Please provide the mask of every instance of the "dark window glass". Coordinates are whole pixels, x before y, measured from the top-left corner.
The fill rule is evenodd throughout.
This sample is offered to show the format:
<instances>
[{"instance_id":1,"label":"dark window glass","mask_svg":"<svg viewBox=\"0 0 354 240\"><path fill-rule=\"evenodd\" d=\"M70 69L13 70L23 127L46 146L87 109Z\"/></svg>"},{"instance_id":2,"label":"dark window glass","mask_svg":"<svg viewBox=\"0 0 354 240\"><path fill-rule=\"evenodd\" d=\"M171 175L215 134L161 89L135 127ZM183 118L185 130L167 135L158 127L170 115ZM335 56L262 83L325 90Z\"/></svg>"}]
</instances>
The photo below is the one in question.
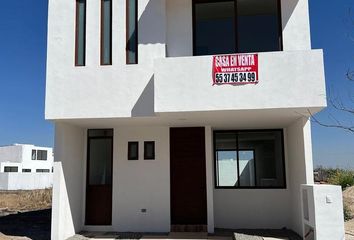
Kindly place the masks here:
<instances>
[{"instance_id":1,"label":"dark window glass","mask_svg":"<svg viewBox=\"0 0 354 240\"><path fill-rule=\"evenodd\" d=\"M139 158L139 143L137 142L128 142L128 160L138 160Z\"/></svg>"},{"instance_id":2,"label":"dark window glass","mask_svg":"<svg viewBox=\"0 0 354 240\"><path fill-rule=\"evenodd\" d=\"M86 23L86 0L76 0L76 42L75 65L78 66L84 66L85 64L85 51Z\"/></svg>"},{"instance_id":3,"label":"dark window glass","mask_svg":"<svg viewBox=\"0 0 354 240\"><path fill-rule=\"evenodd\" d=\"M30 173L31 171L31 169L22 169L22 172L26 173Z\"/></svg>"},{"instance_id":4,"label":"dark window glass","mask_svg":"<svg viewBox=\"0 0 354 240\"><path fill-rule=\"evenodd\" d=\"M89 185L107 185L111 184L112 180L112 148L113 138L91 138L89 145L89 165L90 163L89 172Z\"/></svg>"},{"instance_id":5,"label":"dark window glass","mask_svg":"<svg viewBox=\"0 0 354 240\"><path fill-rule=\"evenodd\" d=\"M112 0L101 0L101 65L111 65L112 63L112 10Z\"/></svg>"},{"instance_id":6,"label":"dark window glass","mask_svg":"<svg viewBox=\"0 0 354 240\"><path fill-rule=\"evenodd\" d=\"M31 154L31 158L32 160L36 160L36 155L37 157L36 152L36 151L37 150L33 149Z\"/></svg>"},{"instance_id":7,"label":"dark window glass","mask_svg":"<svg viewBox=\"0 0 354 240\"><path fill-rule=\"evenodd\" d=\"M195 45L194 50L194 55L198 56L199 55L224 54L236 52L235 29L235 5L234 1L212 1L208 2L202 1L195 1L194 8L194 41Z\"/></svg>"},{"instance_id":8,"label":"dark window glass","mask_svg":"<svg viewBox=\"0 0 354 240\"><path fill-rule=\"evenodd\" d=\"M215 147L216 147L215 151L216 163L215 167L216 173L216 180L217 186L232 187L237 186L238 182L238 174L237 155L237 151L236 134L232 132L228 133L215 133Z\"/></svg>"},{"instance_id":9,"label":"dark window glass","mask_svg":"<svg viewBox=\"0 0 354 240\"><path fill-rule=\"evenodd\" d=\"M88 130L88 137L113 137L113 130L111 129L93 129L91 130L92 129Z\"/></svg>"},{"instance_id":10,"label":"dark window glass","mask_svg":"<svg viewBox=\"0 0 354 240\"><path fill-rule=\"evenodd\" d=\"M47 151L45 150L37 150L37 160L47 160Z\"/></svg>"},{"instance_id":11,"label":"dark window glass","mask_svg":"<svg viewBox=\"0 0 354 240\"><path fill-rule=\"evenodd\" d=\"M280 50L280 43L281 39L280 36L279 22L280 20L278 8L278 0L237 0L237 20L238 42L238 52L257 52L276 51Z\"/></svg>"},{"instance_id":12,"label":"dark window glass","mask_svg":"<svg viewBox=\"0 0 354 240\"><path fill-rule=\"evenodd\" d=\"M215 155L216 187L253 188L285 188L285 171L283 151L283 138L281 129L272 131L244 131L216 132L214 140L215 142Z\"/></svg>"},{"instance_id":13,"label":"dark window glass","mask_svg":"<svg viewBox=\"0 0 354 240\"><path fill-rule=\"evenodd\" d=\"M39 173L48 173L51 171L48 169L36 169L36 172Z\"/></svg>"},{"instance_id":14,"label":"dark window glass","mask_svg":"<svg viewBox=\"0 0 354 240\"><path fill-rule=\"evenodd\" d=\"M144 142L144 159L147 160L154 160L155 158L155 142L153 141L148 141Z\"/></svg>"},{"instance_id":15,"label":"dark window glass","mask_svg":"<svg viewBox=\"0 0 354 240\"><path fill-rule=\"evenodd\" d=\"M138 32L137 17L137 0L127 0L126 5L127 3L127 20L126 18L127 24L127 30L126 28L127 34L127 53L126 51L127 57L127 64L137 64L138 62L138 41L137 37Z\"/></svg>"},{"instance_id":16,"label":"dark window glass","mask_svg":"<svg viewBox=\"0 0 354 240\"><path fill-rule=\"evenodd\" d=\"M194 55L208 55L225 54L247 52L254 52L277 51L281 50L281 21L279 0L226 0L222 1L212 0L194 0L194 34Z\"/></svg>"},{"instance_id":17,"label":"dark window glass","mask_svg":"<svg viewBox=\"0 0 354 240\"><path fill-rule=\"evenodd\" d=\"M4 172L18 172L18 167L13 167L7 166L9 167L4 167Z\"/></svg>"}]
</instances>

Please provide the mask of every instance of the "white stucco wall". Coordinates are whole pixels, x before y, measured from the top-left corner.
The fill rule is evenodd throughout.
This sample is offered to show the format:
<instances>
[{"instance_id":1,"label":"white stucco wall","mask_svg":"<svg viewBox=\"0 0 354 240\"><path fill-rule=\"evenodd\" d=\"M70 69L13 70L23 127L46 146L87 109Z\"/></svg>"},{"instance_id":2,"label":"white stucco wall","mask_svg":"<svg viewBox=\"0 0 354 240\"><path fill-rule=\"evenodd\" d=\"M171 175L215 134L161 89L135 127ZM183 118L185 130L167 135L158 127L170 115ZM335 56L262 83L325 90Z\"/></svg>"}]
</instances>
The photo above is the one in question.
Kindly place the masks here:
<instances>
[{"instance_id":1,"label":"white stucco wall","mask_svg":"<svg viewBox=\"0 0 354 240\"><path fill-rule=\"evenodd\" d=\"M132 128L114 128L114 149L113 172L113 219L112 223L113 229L124 232L128 231L139 232L170 232L170 178L169 169L170 165L169 156L169 127L134 127ZM128 161L127 158L128 141L139 141L139 161ZM144 160L144 141L155 141L155 160ZM146 209L146 213L142 213L140 209Z\"/></svg>"},{"instance_id":2,"label":"white stucco wall","mask_svg":"<svg viewBox=\"0 0 354 240\"><path fill-rule=\"evenodd\" d=\"M282 10L283 44L283 50L286 51L303 50L307 50L311 49L310 26L309 10L308 5L308 0L281 0Z\"/></svg>"},{"instance_id":3,"label":"white stucco wall","mask_svg":"<svg viewBox=\"0 0 354 240\"><path fill-rule=\"evenodd\" d=\"M125 65L125 34L125 1L113 1L113 7L112 66L100 66L100 1L87 1L86 46L86 67L74 67L75 2L68 0L49 0L48 38L47 78L46 93L46 119L94 118L106 118L140 116L151 116L154 112L154 90L167 92L175 86L167 84L155 88L154 73L154 59L167 57L192 56L192 5L191 0L139 0L138 9L139 25L139 65ZM318 92L308 92L307 95L314 96L318 94L324 94L323 88L324 82L322 71L323 65L322 60L318 59L314 62L307 62L307 67L302 69L294 66L301 65L301 59L292 63L292 58L297 58L295 53L290 56L284 52L310 49L310 38L307 0L282 0L282 17L284 53L278 53L281 57L274 59L270 57L266 58L267 63L263 63L259 66L270 71L261 71L262 80L271 79L278 76L280 80L289 79L288 83L293 82L292 77L306 83L301 86L291 85L295 92L290 95L301 97L296 92L302 92L304 88L311 89L310 84L320 84ZM190 85L199 86L200 83L190 80L190 76L162 76L159 71L160 80L168 83L178 78L178 84L182 82L195 91ZM284 90L278 86L290 87L278 81L270 81L277 84L277 89L257 87L261 92L261 96L268 96ZM186 59L180 59L170 65L166 65L163 71L169 73L171 69L177 72L191 72L178 63ZM189 61L189 67L197 69L204 73L209 73L211 69L211 62L204 67L199 65L204 60ZM203 74L199 72L192 72L194 76L210 86L211 74ZM252 103L251 107L244 102L233 109L244 109L249 107L261 108L265 105L252 101L247 101ZM283 100L288 103L286 98L281 100L271 107L284 107ZM248 86L242 88L247 96L249 95ZM279 60L285 62L286 66L279 67ZM175 108L186 110L182 103ZM229 106L223 106L217 110L227 110ZM157 108L161 112L164 108L157 103ZM301 51L298 55L300 59L303 55ZM146 104L150 110L146 112ZM203 88L197 92L204 92ZM230 97L229 102L234 99ZM189 79L183 81L179 79Z\"/></svg>"},{"instance_id":4,"label":"white stucco wall","mask_svg":"<svg viewBox=\"0 0 354 240\"><path fill-rule=\"evenodd\" d=\"M66 239L82 229L83 222L81 217L84 210L82 191L85 189L83 182L85 175L83 175L84 171L84 129L66 124L61 124L57 123L55 126L55 152L56 158L54 166L53 200L52 205L52 222L51 239L56 240Z\"/></svg>"},{"instance_id":5,"label":"white stucco wall","mask_svg":"<svg viewBox=\"0 0 354 240\"><path fill-rule=\"evenodd\" d=\"M287 128L288 144L288 151L287 155L289 159L289 169L292 169L289 173L289 187L291 191L290 200L290 218L291 228L299 234L302 235L302 221L301 212L302 214L301 204L302 198L301 200L300 189L302 184L313 184L313 162L312 155L311 132L311 123L309 119L302 117L304 118L300 118L292 124Z\"/></svg>"},{"instance_id":6,"label":"white stucco wall","mask_svg":"<svg viewBox=\"0 0 354 240\"><path fill-rule=\"evenodd\" d=\"M21 173L0 173L0 190L25 190L42 189L51 188L53 183L53 174L51 173L23 173L19 172Z\"/></svg>"},{"instance_id":7,"label":"white stucco wall","mask_svg":"<svg viewBox=\"0 0 354 240\"><path fill-rule=\"evenodd\" d=\"M344 224L343 207L342 190L340 186L326 185L318 185L311 184L307 185L302 185L301 192L306 191L308 196L310 196L313 198L309 198L308 210L310 217L309 222L304 218L302 224L309 226L314 230L315 240L345 240L345 235ZM304 237L307 233L305 230L303 235ZM302 205L303 208L307 206ZM305 216L302 214L303 218ZM300 195L303 197L303 194Z\"/></svg>"},{"instance_id":8,"label":"white stucco wall","mask_svg":"<svg viewBox=\"0 0 354 240\"><path fill-rule=\"evenodd\" d=\"M1 146L0 149L0 162L16 162L20 163L22 160L22 149L21 145L12 145L10 146Z\"/></svg>"},{"instance_id":9,"label":"white stucco wall","mask_svg":"<svg viewBox=\"0 0 354 240\"><path fill-rule=\"evenodd\" d=\"M86 67L74 67L75 31L75 1L67 0L49 0L48 39L46 89L46 119L118 117L129 117L133 115L139 115L139 105L144 103L139 99L147 86L153 86L153 59L165 57L166 27L165 0L139 0L138 8L139 24L139 65L126 65L125 60L126 37L125 26L126 1L113 1L112 44L112 66L100 66L100 1L87 1L86 46ZM154 96L150 94L152 100Z\"/></svg>"},{"instance_id":10,"label":"white stucco wall","mask_svg":"<svg viewBox=\"0 0 354 240\"><path fill-rule=\"evenodd\" d=\"M324 77L323 54L321 50L312 50L310 51L299 51L259 53L259 83L255 85L232 86L228 85L217 86L212 84L212 56L207 56L159 59L155 60L155 111L159 113L172 112L212 111L223 110L256 109L297 108L304 108L305 112L312 107L322 107L326 106L326 93Z\"/></svg>"}]
</instances>

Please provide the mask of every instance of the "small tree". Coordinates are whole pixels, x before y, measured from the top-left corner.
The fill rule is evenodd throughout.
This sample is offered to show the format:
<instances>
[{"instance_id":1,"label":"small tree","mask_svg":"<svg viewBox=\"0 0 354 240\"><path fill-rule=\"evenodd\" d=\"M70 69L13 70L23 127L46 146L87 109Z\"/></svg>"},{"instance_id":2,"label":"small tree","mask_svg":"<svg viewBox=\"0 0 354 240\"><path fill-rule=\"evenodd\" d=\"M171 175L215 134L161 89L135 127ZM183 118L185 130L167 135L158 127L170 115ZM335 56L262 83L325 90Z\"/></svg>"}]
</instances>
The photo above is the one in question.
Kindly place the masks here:
<instances>
[{"instance_id":1,"label":"small tree","mask_svg":"<svg viewBox=\"0 0 354 240\"><path fill-rule=\"evenodd\" d=\"M329 112L329 117L331 120L327 122L320 120L316 117L309 111L309 113L312 117L312 121L322 126L332 128L337 128L342 129L349 132L354 133L354 70L348 70L346 74L346 80L350 82L348 89L347 88L348 93L346 97L347 102L343 100L345 96L342 95L338 96L335 95L330 92L327 97L329 105L329 110L334 113ZM354 26L354 19L353 14L351 9L349 9L346 20L348 27L352 30ZM348 37L349 39L354 42L354 37L349 30ZM340 114L344 116L346 120L339 120L336 114Z\"/></svg>"}]
</instances>

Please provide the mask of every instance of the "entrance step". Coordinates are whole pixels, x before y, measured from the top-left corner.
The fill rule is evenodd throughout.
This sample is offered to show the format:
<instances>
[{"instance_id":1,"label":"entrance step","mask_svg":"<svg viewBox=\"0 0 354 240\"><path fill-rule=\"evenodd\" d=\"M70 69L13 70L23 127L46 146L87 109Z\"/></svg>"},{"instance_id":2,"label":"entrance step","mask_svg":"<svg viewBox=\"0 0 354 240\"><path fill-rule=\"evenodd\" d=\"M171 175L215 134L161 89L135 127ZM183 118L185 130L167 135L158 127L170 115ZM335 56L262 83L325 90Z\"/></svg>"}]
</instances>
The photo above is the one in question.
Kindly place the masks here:
<instances>
[{"instance_id":1,"label":"entrance step","mask_svg":"<svg viewBox=\"0 0 354 240\"><path fill-rule=\"evenodd\" d=\"M171 225L171 232L176 232L181 233L179 232L186 233L206 233L207 235L207 225Z\"/></svg>"},{"instance_id":2,"label":"entrance step","mask_svg":"<svg viewBox=\"0 0 354 240\"><path fill-rule=\"evenodd\" d=\"M168 239L207 239L208 237L208 233L206 232L172 232L168 234Z\"/></svg>"}]
</instances>

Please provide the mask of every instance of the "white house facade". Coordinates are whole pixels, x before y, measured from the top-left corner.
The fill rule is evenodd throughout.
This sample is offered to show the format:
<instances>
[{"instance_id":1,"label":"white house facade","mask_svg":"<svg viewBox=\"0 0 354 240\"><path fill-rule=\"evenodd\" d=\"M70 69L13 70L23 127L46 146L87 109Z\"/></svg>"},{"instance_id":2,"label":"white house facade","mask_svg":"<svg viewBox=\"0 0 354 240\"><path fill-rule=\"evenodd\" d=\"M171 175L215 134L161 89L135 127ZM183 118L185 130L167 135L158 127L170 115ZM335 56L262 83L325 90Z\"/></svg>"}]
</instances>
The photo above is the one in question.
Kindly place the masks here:
<instances>
[{"instance_id":1,"label":"white house facade","mask_svg":"<svg viewBox=\"0 0 354 240\"><path fill-rule=\"evenodd\" d=\"M18 190L41 189L52 187L53 181L53 164L54 160L52 148L35 146L28 144L13 144L15 145L4 146L0 146L0 190Z\"/></svg>"},{"instance_id":2,"label":"white house facade","mask_svg":"<svg viewBox=\"0 0 354 240\"><path fill-rule=\"evenodd\" d=\"M212 233L217 229L290 229L307 239L335 239L343 233L343 225L340 194L331 187L318 189L313 183L313 171L310 116L326 107L326 91L322 50L311 50L308 1L303 0L84 0L49 0L46 102L46 119L55 123L55 152L52 219L52 239L65 239L81 231L147 232L204 231ZM315 224L327 216L317 216L315 206L321 206L339 223L334 227ZM324 230L332 229L326 238L319 238ZM322 200L322 195L331 200L322 206ZM311 222L305 213L316 219Z\"/></svg>"}]
</instances>

